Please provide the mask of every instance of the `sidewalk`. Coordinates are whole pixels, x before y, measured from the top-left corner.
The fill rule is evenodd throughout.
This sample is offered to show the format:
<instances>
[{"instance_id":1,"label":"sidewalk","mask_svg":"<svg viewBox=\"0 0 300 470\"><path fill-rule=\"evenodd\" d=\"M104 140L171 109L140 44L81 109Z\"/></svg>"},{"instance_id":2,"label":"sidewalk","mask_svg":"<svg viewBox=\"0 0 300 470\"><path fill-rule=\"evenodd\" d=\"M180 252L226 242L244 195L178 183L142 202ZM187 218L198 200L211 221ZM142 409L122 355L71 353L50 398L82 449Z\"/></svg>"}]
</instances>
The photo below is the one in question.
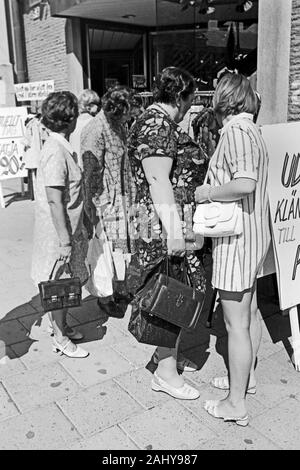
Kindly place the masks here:
<instances>
[{"instance_id":1,"label":"sidewalk","mask_svg":"<svg viewBox=\"0 0 300 470\"><path fill-rule=\"evenodd\" d=\"M245 428L210 417L203 409L204 399L224 397L226 393L212 388L209 384L210 378L227 373L223 358L226 350L226 336L220 313L216 312L213 328L209 331L202 323L193 337L198 346L190 351L191 357L202 367L199 371L185 374L187 380L199 388L201 395L197 401L180 401L162 393L152 392L150 386L151 374L145 367L155 347L139 345L127 330L129 310L123 320L109 318L101 314L94 298L87 296L81 307L71 311L68 321L86 335L82 346L91 353L86 359L72 359L54 354L51 348L51 340L47 332L48 316L42 313L37 293L30 279L34 202L17 199L5 209L0 210L0 449L83 449L114 450L152 449L201 450L242 449L253 450L300 449L300 374L295 371L289 357L291 353L289 319L278 314L278 305L267 302L268 282L261 283L261 306L263 317L263 337L258 359L257 372L258 387L256 395L247 396L251 424ZM13 193L20 182L10 181L5 184L4 194Z\"/></svg>"}]
</instances>

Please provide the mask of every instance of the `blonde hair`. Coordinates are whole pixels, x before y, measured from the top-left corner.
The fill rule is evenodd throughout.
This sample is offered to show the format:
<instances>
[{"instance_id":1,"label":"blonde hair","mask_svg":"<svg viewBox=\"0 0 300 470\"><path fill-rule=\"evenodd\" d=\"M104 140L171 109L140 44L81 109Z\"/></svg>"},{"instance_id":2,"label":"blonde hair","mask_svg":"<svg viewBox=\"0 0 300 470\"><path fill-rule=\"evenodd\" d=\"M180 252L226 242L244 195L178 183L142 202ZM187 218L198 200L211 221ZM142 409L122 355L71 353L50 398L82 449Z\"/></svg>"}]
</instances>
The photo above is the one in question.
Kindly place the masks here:
<instances>
[{"instance_id":1,"label":"blonde hair","mask_svg":"<svg viewBox=\"0 0 300 470\"><path fill-rule=\"evenodd\" d=\"M247 112L252 114L256 114L258 106L258 99L248 79L243 75L235 73L228 73L222 77L216 88L213 99L213 105L215 113L221 115L223 118L229 115L235 115L243 112Z\"/></svg>"},{"instance_id":2,"label":"blonde hair","mask_svg":"<svg viewBox=\"0 0 300 470\"><path fill-rule=\"evenodd\" d=\"M92 104L99 104L100 106L100 98L98 94L94 91L90 89L85 89L79 96L78 101L79 109L79 113L81 114L87 112L89 112L89 106Z\"/></svg>"}]
</instances>

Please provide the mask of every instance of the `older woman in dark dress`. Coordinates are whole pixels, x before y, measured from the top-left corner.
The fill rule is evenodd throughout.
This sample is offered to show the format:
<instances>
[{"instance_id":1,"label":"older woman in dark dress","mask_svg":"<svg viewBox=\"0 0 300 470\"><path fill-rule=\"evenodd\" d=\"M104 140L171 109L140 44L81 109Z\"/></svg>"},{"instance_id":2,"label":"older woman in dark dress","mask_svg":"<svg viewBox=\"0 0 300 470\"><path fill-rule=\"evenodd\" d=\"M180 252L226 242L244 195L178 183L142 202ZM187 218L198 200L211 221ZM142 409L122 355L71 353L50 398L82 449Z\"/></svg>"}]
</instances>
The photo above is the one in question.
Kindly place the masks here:
<instances>
[{"instance_id":1,"label":"older woman in dark dress","mask_svg":"<svg viewBox=\"0 0 300 470\"><path fill-rule=\"evenodd\" d=\"M194 195L194 189L204 178L203 160L199 147L178 125L190 107L193 99L194 89L194 80L188 72L175 67L167 67L157 79L154 91L154 103L138 118L131 131L128 150L137 192L135 203L139 217L135 220L133 237L134 241L134 250L131 263L136 274L135 279L129 279L136 289L142 286L147 276L165 255L180 256L186 254L197 290L205 291L205 272L194 250L202 247L202 240L196 242L192 230L192 219ZM199 391L184 382L177 370L177 349L158 347L156 355L159 364L153 376L152 389L165 392L176 398L189 400L199 398ZM169 222L172 217L172 230Z\"/></svg>"}]
</instances>

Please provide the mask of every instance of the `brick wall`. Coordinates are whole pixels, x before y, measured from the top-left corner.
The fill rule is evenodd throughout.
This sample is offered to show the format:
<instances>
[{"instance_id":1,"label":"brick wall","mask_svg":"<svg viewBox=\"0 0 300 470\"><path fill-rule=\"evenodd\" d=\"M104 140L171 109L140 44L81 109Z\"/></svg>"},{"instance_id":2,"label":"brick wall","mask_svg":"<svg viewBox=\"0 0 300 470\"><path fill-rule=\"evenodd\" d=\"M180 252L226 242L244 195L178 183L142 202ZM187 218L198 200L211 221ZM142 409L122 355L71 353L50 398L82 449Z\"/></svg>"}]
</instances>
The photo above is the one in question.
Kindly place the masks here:
<instances>
[{"instance_id":1,"label":"brick wall","mask_svg":"<svg viewBox=\"0 0 300 470\"><path fill-rule=\"evenodd\" d=\"M68 88L68 75L66 45L66 35L65 31L66 21L64 18L55 18L50 16L50 7L47 5L43 12L42 18L34 19L32 10L24 14L24 23L26 43L27 60L29 81L51 80L55 80L55 90L60 91Z\"/></svg>"},{"instance_id":2,"label":"brick wall","mask_svg":"<svg viewBox=\"0 0 300 470\"><path fill-rule=\"evenodd\" d=\"M292 15L291 38L290 64L289 85L288 117L288 121L300 120L300 0L293 0L292 5Z\"/></svg>"}]
</instances>

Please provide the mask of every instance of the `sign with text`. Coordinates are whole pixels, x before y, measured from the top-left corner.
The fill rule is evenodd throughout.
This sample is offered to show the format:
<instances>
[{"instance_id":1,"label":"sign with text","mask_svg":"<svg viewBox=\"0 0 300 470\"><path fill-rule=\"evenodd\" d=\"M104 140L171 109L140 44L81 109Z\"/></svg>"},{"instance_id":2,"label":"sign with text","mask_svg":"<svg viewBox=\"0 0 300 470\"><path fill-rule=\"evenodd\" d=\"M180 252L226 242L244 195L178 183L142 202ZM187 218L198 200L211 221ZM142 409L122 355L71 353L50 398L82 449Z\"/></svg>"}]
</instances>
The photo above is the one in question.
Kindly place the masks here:
<instances>
[{"instance_id":1,"label":"sign with text","mask_svg":"<svg viewBox=\"0 0 300 470\"><path fill-rule=\"evenodd\" d=\"M132 85L134 89L145 89L146 87L146 79L145 75L132 75Z\"/></svg>"},{"instance_id":2,"label":"sign with text","mask_svg":"<svg viewBox=\"0 0 300 470\"><path fill-rule=\"evenodd\" d=\"M34 82L15 84L15 88L16 98L18 102L25 101L34 101L43 100L51 93L55 91L54 84L54 80L44 81Z\"/></svg>"},{"instance_id":3,"label":"sign with text","mask_svg":"<svg viewBox=\"0 0 300 470\"><path fill-rule=\"evenodd\" d=\"M268 149L269 159L268 191L269 195L273 244L280 299L280 308L284 310L300 304L300 138L300 122L270 125L262 126L262 132Z\"/></svg>"},{"instance_id":4,"label":"sign with text","mask_svg":"<svg viewBox=\"0 0 300 470\"><path fill-rule=\"evenodd\" d=\"M27 109L24 107L17 107L1 108L0 106L0 182L5 179L21 177L27 177L27 170L25 169L24 156L24 138L25 122L27 115Z\"/></svg>"}]
</instances>

